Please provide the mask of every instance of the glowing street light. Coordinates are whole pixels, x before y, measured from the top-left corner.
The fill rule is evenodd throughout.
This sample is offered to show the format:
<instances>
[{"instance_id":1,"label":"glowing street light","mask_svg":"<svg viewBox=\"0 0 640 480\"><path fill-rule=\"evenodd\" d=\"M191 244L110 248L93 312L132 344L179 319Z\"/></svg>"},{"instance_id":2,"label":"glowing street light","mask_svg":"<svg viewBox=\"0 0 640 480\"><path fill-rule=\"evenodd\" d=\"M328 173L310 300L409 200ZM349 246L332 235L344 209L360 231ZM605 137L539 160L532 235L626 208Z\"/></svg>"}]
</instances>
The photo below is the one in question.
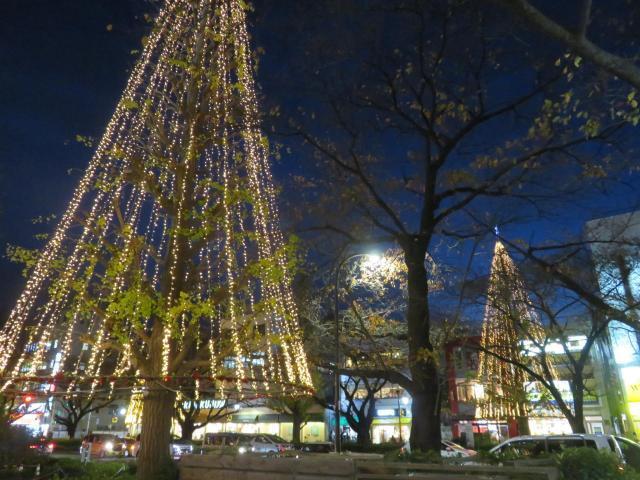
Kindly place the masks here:
<instances>
[{"instance_id":1,"label":"glowing street light","mask_svg":"<svg viewBox=\"0 0 640 480\"><path fill-rule=\"evenodd\" d=\"M383 256L376 253L359 253L348 256L341 260L336 269L335 274L334 307L335 329L335 364L334 387L334 405L335 427L334 433L335 437L334 442L336 452L340 452L341 448L340 415L340 372L339 368L340 362L340 345L339 298L340 273L344 265L352 259L362 257L366 259L363 264L368 270L372 271L377 269L384 264L385 260Z\"/></svg>"}]
</instances>

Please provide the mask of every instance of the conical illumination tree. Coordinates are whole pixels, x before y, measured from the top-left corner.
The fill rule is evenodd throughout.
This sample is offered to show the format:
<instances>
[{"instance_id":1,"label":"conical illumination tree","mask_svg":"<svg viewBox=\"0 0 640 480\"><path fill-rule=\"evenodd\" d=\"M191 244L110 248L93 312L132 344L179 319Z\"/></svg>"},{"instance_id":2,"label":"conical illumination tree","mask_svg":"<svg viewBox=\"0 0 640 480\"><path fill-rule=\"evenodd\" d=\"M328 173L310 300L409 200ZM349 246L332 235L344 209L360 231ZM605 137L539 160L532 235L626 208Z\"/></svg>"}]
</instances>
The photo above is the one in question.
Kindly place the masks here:
<instances>
[{"instance_id":1,"label":"conical illumination tree","mask_svg":"<svg viewBox=\"0 0 640 480\"><path fill-rule=\"evenodd\" d=\"M528 418L530 403L527 398L526 385L530 378L521 366L526 366L537 372L540 368L532 357L538 345L542 345L545 338L544 329L531 305L522 277L502 242L496 241L490 274L482 331L478 375L480 383L484 385L484 398L479 400L476 416L479 418L508 421L516 421L521 434L528 433ZM534 348L526 348L525 344L534 345Z\"/></svg>"},{"instance_id":2,"label":"conical illumination tree","mask_svg":"<svg viewBox=\"0 0 640 480\"><path fill-rule=\"evenodd\" d=\"M31 391L55 382L71 392L137 388L142 394L142 435L138 469L140 478L156 478L168 457L171 421L176 392L182 383L197 384L200 390L240 396L249 394L266 395L278 389L306 392L312 385L301 340L291 288L291 248L280 233L275 190L268 159L269 145L261 131L244 1L240 0L166 0L97 149L54 233L33 266L25 288L0 335L0 368L3 392Z\"/></svg>"}]
</instances>

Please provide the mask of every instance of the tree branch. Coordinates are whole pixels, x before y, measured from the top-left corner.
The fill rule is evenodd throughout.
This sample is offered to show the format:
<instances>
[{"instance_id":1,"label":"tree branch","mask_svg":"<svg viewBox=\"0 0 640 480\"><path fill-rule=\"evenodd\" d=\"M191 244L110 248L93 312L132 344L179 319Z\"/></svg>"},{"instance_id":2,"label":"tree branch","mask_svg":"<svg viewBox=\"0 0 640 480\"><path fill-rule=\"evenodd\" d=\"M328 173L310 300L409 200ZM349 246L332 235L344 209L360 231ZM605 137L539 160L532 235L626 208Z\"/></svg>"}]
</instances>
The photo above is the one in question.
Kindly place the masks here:
<instances>
[{"instance_id":1,"label":"tree branch","mask_svg":"<svg viewBox=\"0 0 640 480\"><path fill-rule=\"evenodd\" d=\"M539 10L526 0L492 0L509 9L524 22L540 31L544 34L562 43L575 53L588 60L601 69L624 80L636 88L640 90L640 68L631 61L607 51L588 40L585 35L590 9L590 0L584 0L580 26L577 32L573 32L556 22Z\"/></svg>"}]
</instances>

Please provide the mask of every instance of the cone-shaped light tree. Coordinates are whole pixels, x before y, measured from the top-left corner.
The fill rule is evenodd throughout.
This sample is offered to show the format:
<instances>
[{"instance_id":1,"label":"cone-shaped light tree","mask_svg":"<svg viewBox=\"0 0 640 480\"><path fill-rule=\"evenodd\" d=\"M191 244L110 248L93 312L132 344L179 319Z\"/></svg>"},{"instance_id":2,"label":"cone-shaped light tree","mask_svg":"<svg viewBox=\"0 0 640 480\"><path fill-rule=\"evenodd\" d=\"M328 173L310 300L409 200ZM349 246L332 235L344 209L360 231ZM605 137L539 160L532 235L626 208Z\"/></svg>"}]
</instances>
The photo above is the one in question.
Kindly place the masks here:
<instances>
[{"instance_id":1,"label":"cone-shaped light tree","mask_svg":"<svg viewBox=\"0 0 640 480\"><path fill-rule=\"evenodd\" d=\"M280 389L305 392L312 385L298 327L296 308L291 291L291 249L279 230L275 191L268 160L269 143L261 134L245 8L243 0L166 0L97 149L58 225L32 267L26 286L0 335L1 389L8 394L43 389L56 382L66 391L94 393L99 390L136 389L142 395L142 426L138 473L140 478L157 478L168 457L171 421L176 395L182 384L196 385L201 390L226 395L268 394Z\"/></svg>"},{"instance_id":2,"label":"cone-shaped light tree","mask_svg":"<svg viewBox=\"0 0 640 480\"><path fill-rule=\"evenodd\" d=\"M502 242L496 241L491 267L482 331L478 376L484 387L484 398L480 399L476 414L479 418L508 421L516 421L521 434L528 434L528 425L529 403L527 399L526 384L530 379L526 371L517 365L525 365L538 372L539 367L532 357L535 349L525 349L525 344L541 345L544 341L545 337L544 329L531 305L522 277Z\"/></svg>"}]
</instances>

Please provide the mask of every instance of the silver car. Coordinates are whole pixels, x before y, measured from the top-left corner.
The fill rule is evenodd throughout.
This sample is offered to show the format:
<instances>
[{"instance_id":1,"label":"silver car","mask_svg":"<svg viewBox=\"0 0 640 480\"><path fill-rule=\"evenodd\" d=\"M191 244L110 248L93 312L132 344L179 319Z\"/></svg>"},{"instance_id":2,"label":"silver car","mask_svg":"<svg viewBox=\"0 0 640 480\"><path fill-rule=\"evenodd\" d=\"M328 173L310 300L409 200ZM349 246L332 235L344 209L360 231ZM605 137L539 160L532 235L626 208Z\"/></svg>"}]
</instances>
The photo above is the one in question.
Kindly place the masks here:
<instances>
[{"instance_id":1,"label":"silver car","mask_svg":"<svg viewBox=\"0 0 640 480\"><path fill-rule=\"evenodd\" d=\"M283 453L286 451L293 449L293 445L280 437L276 435L268 434L256 434L254 435L249 435L245 438L241 440L238 450L239 453L255 452L256 453Z\"/></svg>"},{"instance_id":2,"label":"silver car","mask_svg":"<svg viewBox=\"0 0 640 480\"><path fill-rule=\"evenodd\" d=\"M513 458L531 459L548 454L560 453L567 448L589 447L598 450L613 452L623 462L635 468L640 468L640 445L633 441L623 437L611 435L571 434L569 435L529 436L520 436L511 438L491 449L490 453L501 455L507 455Z\"/></svg>"},{"instance_id":3,"label":"silver car","mask_svg":"<svg viewBox=\"0 0 640 480\"><path fill-rule=\"evenodd\" d=\"M294 448L291 444L277 435L267 434L253 434L228 432L226 433L212 433L206 434L203 444L204 451L221 451L230 450L242 454L253 452L258 453L281 453Z\"/></svg>"}]
</instances>

